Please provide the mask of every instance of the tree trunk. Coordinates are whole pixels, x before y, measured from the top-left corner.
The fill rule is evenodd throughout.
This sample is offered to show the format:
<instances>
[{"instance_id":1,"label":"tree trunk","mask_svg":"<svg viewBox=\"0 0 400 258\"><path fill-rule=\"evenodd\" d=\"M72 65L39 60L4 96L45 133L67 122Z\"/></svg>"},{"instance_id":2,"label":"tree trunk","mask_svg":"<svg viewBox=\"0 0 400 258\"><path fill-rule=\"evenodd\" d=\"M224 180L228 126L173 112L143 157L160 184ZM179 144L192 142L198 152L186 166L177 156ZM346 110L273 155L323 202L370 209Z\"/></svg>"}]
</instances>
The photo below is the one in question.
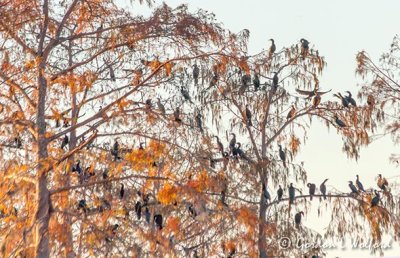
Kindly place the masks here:
<instances>
[{"instance_id":1,"label":"tree trunk","mask_svg":"<svg viewBox=\"0 0 400 258\"><path fill-rule=\"evenodd\" d=\"M259 258L265 258L267 257L266 250L266 237L265 232L266 212L266 208L267 206L266 201L264 197L263 190L261 190L261 196L259 216L259 225L258 240Z\"/></svg>"},{"instance_id":2,"label":"tree trunk","mask_svg":"<svg viewBox=\"0 0 400 258\"><path fill-rule=\"evenodd\" d=\"M44 68L45 64L43 61L39 67L38 76L38 85L39 91L37 107L37 119L36 123L38 136L38 154L37 152L38 160L37 159L38 165L36 179L37 177L36 200L37 208L34 219L34 233L35 257L49 257L50 252L49 249L49 232L50 206L50 195L47 186L47 175L44 171L49 164L47 159L48 155L47 148L48 143L45 135L46 131L45 114L45 106L47 90L47 83L44 77Z\"/></svg>"}]
</instances>

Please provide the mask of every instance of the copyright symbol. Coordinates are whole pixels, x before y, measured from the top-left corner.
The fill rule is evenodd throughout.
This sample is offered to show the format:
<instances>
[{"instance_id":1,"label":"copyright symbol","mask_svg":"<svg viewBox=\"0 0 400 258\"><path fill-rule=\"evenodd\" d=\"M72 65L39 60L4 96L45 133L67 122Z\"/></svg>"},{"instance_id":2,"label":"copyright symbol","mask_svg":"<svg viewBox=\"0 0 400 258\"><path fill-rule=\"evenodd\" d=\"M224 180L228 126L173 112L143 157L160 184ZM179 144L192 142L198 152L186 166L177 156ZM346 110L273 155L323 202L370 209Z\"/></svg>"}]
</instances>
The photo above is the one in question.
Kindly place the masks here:
<instances>
[{"instance_id":1,"label":"copyright symbol","mask_svg":"<svg viewBox=\"0 0 400 258\"><path fill-rule=\"evenodd\" d=\"M287 237L283 237L279 239L279 246L283 249L288 249L291 245L291 240Z\"/></svg>"}]
</instances>

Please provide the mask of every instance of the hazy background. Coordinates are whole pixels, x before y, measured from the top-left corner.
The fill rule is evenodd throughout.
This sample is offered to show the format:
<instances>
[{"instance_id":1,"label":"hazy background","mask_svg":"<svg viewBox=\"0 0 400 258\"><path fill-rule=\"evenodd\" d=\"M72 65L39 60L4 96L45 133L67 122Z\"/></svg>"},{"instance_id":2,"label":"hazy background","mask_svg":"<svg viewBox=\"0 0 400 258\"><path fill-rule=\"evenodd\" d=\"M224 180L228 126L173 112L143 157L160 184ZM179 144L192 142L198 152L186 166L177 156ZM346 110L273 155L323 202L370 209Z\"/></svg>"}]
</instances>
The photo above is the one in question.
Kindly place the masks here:
<instances>
[{"instance_id":1,"label":"hazy background","mask_svg":"<svg viewBox=\"0 0 400 258\"><path fill-rule=\"evenodd\" d=\"M373 0L337 0L333 1L317 0L279 0L274 1L260 0L250 0L246 1L232 0L166 0L167 5L176 6L186 2L193 11L199 8L213 12L226 28L234 32L244 29L250 29L250 40L249 47L250 53L258 52L270 46L269 38L274 38L278 50L297 42L302 38L308 39L319 51L320 55L325 56L328 65L320 81L320 87L325 90L333 88L332 92L349 90L356 94L361 79L355 77L355 58L358 51L366 50L374 60L378 59L383 51L387 51L400 26L400 1L396 0L377 1ZM399 175L399 169L389 162L390 153L400 153L387 136L375 142L361 152L361 157L358 161L348 160L342 150L342 143L341 138L333 128L329 131L314 120L306 146L302 146L301 153L295 161L304 161L308 174L309 181L314 182L319 185L325 178L329 178L328 189L330 185L340 190L348 192L347 180L355 180L355 175L359 174L365 188L376 187L376 177L379 172L389 179ZM310 212L303 222L308 226L322 233L328 222L330 214L326 214L325 218L317 217L315 212ZM352 250L349 244L347 250L330 250L327 257L375 257L367 251ZM146 8L140 7L136 4L132 6L129 0L118 0L121 6L131 9L135 12L147 12ZM400 247L397 242L392 249L385 252L386 257L395 256L400 257ZM156 0L157 5L162 2Z\"/></svg>"}]
</instances>

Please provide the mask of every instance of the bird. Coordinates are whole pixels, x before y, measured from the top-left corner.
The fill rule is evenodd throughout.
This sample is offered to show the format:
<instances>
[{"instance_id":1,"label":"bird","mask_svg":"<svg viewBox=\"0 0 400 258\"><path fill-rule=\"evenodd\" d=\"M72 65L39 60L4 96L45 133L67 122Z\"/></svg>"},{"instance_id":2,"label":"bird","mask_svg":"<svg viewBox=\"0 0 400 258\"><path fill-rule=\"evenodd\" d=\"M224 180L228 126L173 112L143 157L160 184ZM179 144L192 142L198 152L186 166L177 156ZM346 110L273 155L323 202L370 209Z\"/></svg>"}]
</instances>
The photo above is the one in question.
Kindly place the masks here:
<instances>
[{"instance_id":1,"label":"bird","mask_svg":"<svg viewBox=\"0 0 400 258\"><path fill-rule=\"evenodd\" d=\"M289 204L293 204L294 203L295 195L295 188L294 188L292 183L291 182L288 190L289 192Z\"/></svg>"},{"instance_id":2,"label":"bird","mask_svg":"<svg viewBox=\"0 0 400 258\"><path fill-rule=\"evenodd\" d=\"M197 213L194 207L193 208L193 204L189 203L191 204L188 204L188 210L191 216L194 218L197 216Z\"/></svg>"},{"instance_id":3,"label":"bird","mask_svg":"<svg viewBox=\"0 0 400 258\"><path fill-rule=\"evenodd\" d=\"M22 142L20 137L18 136L14 138L14 146L19 149L23 148L22 147Z\"/></svg>"},{"instance_id":4,"label":"bird","mask_svg":"<svg viewBox=\"0 0 400 258\"><path fill-rule=\"evenodd\" d=\"M286 154L283 150L281 145L279 144L278 143L279 149L279 156L283 163L284 167L286 167Z\"/></svg>"},{"instance_id":5,"label":"bird","mask_svg":"<svg viewBox=\"0 0 400 258\"><path fill-rule=\"evenodd\" d=\"M222 155L224 151L224 148L222 142L220 141L218 136L213 136L216 138L217 142L218 149L221 153Z\"/></svg>"},{"instance_id":6,"label":"bird","mask_svg":"<svg viewBox=\"0 0 400 258\"><path fill-rule=\"evenodd\" d=\"M234 149L235 149L236 141L236 135L233 133L231 133L232 137L231 141L230 139L229 148L232 153Z\"/></svg>"},{"instance_id":7,"label":"bird","mask_svg":"<svg viewBox=\"0 0 400 258\"><path fill-rule=\"evenodd\" d=\"M145 102L146 109L149 110L152 108L152 100L151 99L147 99Z\"/></svg>"},{"instance_id":8,"label":"bird","mask_svg":"<svg viewBox=\"0 0 400 258\"><path fill-rule=\"evenodd\" d=\"M68 145L69 141L69 137L66 135L65 135L61 144L61 149L63 149Z\"/></svg>"},{"instance_id":9,"label":"bird","mask_svg":"<svg viewBox=\"0 0 400 258\"><path fill-rule=\"evenodd\" d=\"M78 204L78 210L82 209L84 212L85 213L87 213L88 209L85 199L84 201L83 199L79 201Z\"/></svg>"},{"instance_id":10,"label":"bird","mask_svg":"<svg viewBox=\"0 0 400 258\"><path fill-rule=\"evenodd\" d=\"M181 89L180 91L185 100L186 100L193 104L193 103L190 96L188 91L182 86L181 85Z\"/></svg>"},{"instance_id":11,"label":"bird","mask_svg":"<svg viewBox=\"0 0 400 258\"><path fill-rule=\"evenodd\" d=\"M245 89L251 81L251 76L248 74L244 74L241 78L242 85L245 86Z\"/></svg>"},{"instance_id":12,"label":"bird","mask_svg":"<svg viewBox=\"0 0 400 258\"><path fill-rule=\"evenodd\" d=\"M166 111L164 106L161 102L160 98L157 98L157 106L163 117L165 117Z\"/></svg>"},{"instance_id":13,"label":"bird","mask_svg":"<svg viewBox=\"0 0 400 258\"><path fill-rule=\"evenodd\" d=\"M335 116L334 116L336 124L341 128L347 127L347 126L343 121L339 119L337 115L335 113Z\"/></svg>"},{"instance_id":14,"label":"bird","mask_svg":"<svg viewBox=\"0 0 400 258\"><path fill-rule=\"evenodd\" d=\"M340 94L342 93L336 93L338 94L333 94L333 95L341 100L343 107L347 108L349 107L349 103L347 99L347 98L344 97Z\"/></svg>"},{"instance_id":15,"label":"bird","mask_svg":"<svg viewBox=\"0 0 400 258\"><path fill-rule=\"evenodd\" d=\"M316 185L312 183L308 183L307 186L309 188L310 200L312 200L313 196L314 194L315 196Z\"/></svg>"},{"instance_id":16,"label":"bird","mask_svg":"<svg viewBox=\"0 0 400 258\"><path fill-rule=\"evenodd\" d=\"M125 185L121 183L120 185L121 187L119 193L120 199L123 199L125 191L124 186Z\"/></svg>"},{"instance_id":17,"label":"bird","mask_svg":"<svg viewBox=\"0 0 400 258\"><path fill-rule=\"evenodd\" d=\"M304 212L301 211L295 214L295 224L298 229L299 225L300 227L301 221L302 216L304 216Z\"/></svg>"},{"instance_id":18,"label":"bird","mask_svg":"<svg viewBox=\"0 0 400 258\"><path fill-rule=\"evenodd\" d=\"M120 158L119 155L119 144L117 140L116 139L113 145L113 147L111 151L111 155L114 157L114 161L118 161L116 160Z\"/></svg>"},{"instance_id":19,"label":"bird","mask_svg":"<svg viewBox=\"0 0 400 258\"><path fill-rule=\"evenodd\" d=\"M283 190L280 184L279 187L277 191L278 202L279 201L282 199L283 195Z\"/></svg>"},{"instance_id":20,"label":"bird","mask_svg":"<svg viewBox=\"0 0 400 258\"><path fill-rule=\"evenodd\" d=\"M203 131L202 122L202 117L200 113L198 112L195 118L197 126L199 129L201 133L205 132Z\"/></svg>"},{"instance_id":21,"label":"bird","mask_svg":"<svg viewBox=\"0 0 400 258\"><path fill-rule=\"evenodd\" d=\"M145 150L144 149L144 145L145 143L144 142L140 142L139 145L138 149L141 151Z\"/></svg>"},{"instance_id":22,"label":"bird","mask_svg":"<svg viewBox=\"0 0 400 258\"><path fill-rule=\"evenodd\" d=\"M174 120L179 123L183 122L182 121L180 117L180 110L178 106L174 112Z\"/></svg>"},{"instance_id":23,"label":"bird","mask_svg":"<svg viewBox=\"0 0 400 258\"><path fill-rule=\"evenodd\" d=\"M300 94L307 96L306 100L307 99L310 99L315 96L319 95L320 96L330 92L332 89L328 91L319 91L319 86L316 85L312 91L302 90L297 88L294 90Z\"/></svg>"},{"instance_id":24,"label":"bird","mask_svg":"<svg viewBox=\"0 0 400 258\"><path fill-rule=\"evenodd\" d=\"M80 160L78 160L72 167L72 172L78 172L76 173L81 174L82 172L82 170L80 166Z\"/></svg>"},{"instance_id":25,"label":"bird","mask_svg":"<svg viewBox=\"0 0 400 258\"><path fill-rule=\"evenodd\" d=\"M269 49L269 57L270 59L276 50L276 46L274 42L274 39L271 38L270 41L271 41L271 45Z\"/></svg>"},{"instance_id":26,"label":"bird","mask_svg":"<svg viewBox=\"0 0 400 258\"><path fill-rule=\"evenodd\" d=\"M377 206L380 200L380 196L378 192L379 191L374 190L376 191L374 191L375 195L372 199L371 202L371 207Z\"/></svg>"},{"instance_id":27,"label":"bird","mask_svg":"<svg viewBox=\"0 0 400 258\"><path fill-rule=\"evenodd\" d=\"M384 191L387 191L388 183L387 179L382 177L382 175L380 174L378 174L378 180L377 184L380 189Z\"/></svg>"},{"instance_id":28,"label":"bird","mask_svg":"<svg viewBox=\"0 0 400 258\"><path fill-rule=\"evenodd\" d=\"M163 218L161 214L155 214L153 218L154 221L159 230L161 230L163 227Z\"/></svg>"},{"instance_id":29,"label":"bird","mask_svg":"<svg viewBox=\"0 0 400 258\"><path fill-rule=\"evenodd\" d=\"M107 63L108 69L109 69L109 73L111 81L115 82L116 80L116 78L113 67L112 66L112 65Z\"/></svg>"},{"instance_id":30,"label":"bird","mask_svg":"<svg viewBox=\"0 0 400 258\"><path fill-rule=\"evenodd\" d=\"M260 81L259 77L257 73L255 73L254 76L253 80L253 84L256 92L257 90L258 92L258 90L260 86Z\"/></svg>"},{"instance_id":31,"label":"bird","mask_svg":"<svg viewBox=\"0 0 400 258\"><path fill-rule=\"evenodd\" d=\"M312 106L313 108L317 108L321 101L321 96L318 92L314 97L312 101Z\"/></svg>"},{"instance_id":32,"label":"bird","mask_svg":"<svg viewBox=\"0 0 400 258\"><path fill-rule=\"evenodd\" d=\"M210 87L212 87L216 85L218 81L218 73L214 72L214 74L211 80L210 81Z\"/></svg>"},{"instance_id":33,"label":"bird","mask_svg":"<svg viewBox=\"0 0 400 258\"><path fill-rule=\"evenodd\" d=\"M324 199L326 200L326 187L325 183L329 180L327 179L326 179L321 183L320 187L320 191L322 194Z\"/></svg>"},{"instance_id":34,"label":"bird","mask_svg":"<svg viewBox=\"0 0 400 258\"><path fill-rule=\"evenodd\" d=\"M309 41L303 38L300 40L301 44L301 53L303 57L303 58L308 54L309 48Z\"/></svg>"},{"instance_id":35,"label":"bird","mask_svg":"<svg viewBox=\"0 0 400 258\"><path fill-rule=\"evenodd\" d=\"M356 102L352 96L351 92L350 91L346 91L346 93L348 93L347 97L346 95L345 98L349 104L350 104L355 107L357 106Z\"/></svg>"},{"instance_id":36,"label":"bird","mask_svg":"<svg viewBox=\"0 0 400 258\"><path fill-rule=\"evenodd\" d=\"M141 216L142 206L140 201L137 201L135 205L135 212L137 216L137 219L140 220L141 218Z\"/></svg>"},{"instance_id":37,"label":"bird","mask_svg":"<svg viewBox=\"0 0 400 258\"><path fill-rule=\"evenodd\" d=\"M272 87L274 93L276 90L277 90L279 81L278 73L276 72L274 72L274 75L272 79Z\"/></svg>"},{"instance_id":38,"label":"bird","mask_svg":"<svg viewBox=\"0 0 400 258\"><path fill-rule=\"evenodd\" d=\"M243 159L246 160L248 160L247 156L245 154L241 148L241 144L242 143L238 142L236 144L235 152L236 156L238 156Z\"/></svg>"},{"instance_id":39,"label":"bird","mask_svg":"<svg viewBox=\"0 0 400 258\"><path fill-rule=\"evenodd\" d=\"M294 105L292 105L290 110L287 115L287 120L288 120L294 117L295 113L296 113L296 109Z\"/></svg>"},{"instance_id":40,"label":"bird","mask_svg":"<svg viewBox=\"0 0 400 258\"><path fill-rule=\"evenodd\" d=\"M198 64L194 64L193 67L192 76L193 74L194 84L197 85L198 85L198 80L200 72L200 70L198 66L196 65Z\"/></svg>"},{"instance_id":41,"label":"bird","mask_svg":"<svg viewBox=\"0 0 400 258\"><path fill-rule=\"evenodd\" d=\"M364 188L362 184L359 180L359 175L356 175L356 186L357 186L359 191L364 192L365 192Z\"/></svg>"},{"instance_id":42,"label":"bird","mask_svg":"<svg viewBox=\"0 0 400 258\"><path fill-rule=\"evenodd\" d=\"M245 116L246 114L246 122L248 126L252 126L252 114L249 108L249 105L246 105Z\"/></svg>"},{"instance_id":43,"label":"bird","mask_svg":"<svg viewBox=\"0 0 400 258\"><path fill-rule=\"evenodd\" d=\"M264 184L262 186L264 198L265 198L266 202L270 202L271 200L271 196Z\"/></svg>"},{"instance_id":44,"label":"bird","mask_svg":"<svg viewBox=\"0 0 400 258\"><path fill-rule=\"evenodd\" d=\"M358 194L358 190L357 189L351 180L350 182L349 180L349 188L351 189L352 193Z\"/></svg>"},{"instance_id":45,"label":"bird","mask_svg":"<svg viewBox=\"0 0 400 258\"><path fill-rule=\"evenodd\" d=\"M144 213L146 222L149 223L150 223L150 219L151 215L149 211L148 207L146 207Z\"/></svg>"}]
</instances>

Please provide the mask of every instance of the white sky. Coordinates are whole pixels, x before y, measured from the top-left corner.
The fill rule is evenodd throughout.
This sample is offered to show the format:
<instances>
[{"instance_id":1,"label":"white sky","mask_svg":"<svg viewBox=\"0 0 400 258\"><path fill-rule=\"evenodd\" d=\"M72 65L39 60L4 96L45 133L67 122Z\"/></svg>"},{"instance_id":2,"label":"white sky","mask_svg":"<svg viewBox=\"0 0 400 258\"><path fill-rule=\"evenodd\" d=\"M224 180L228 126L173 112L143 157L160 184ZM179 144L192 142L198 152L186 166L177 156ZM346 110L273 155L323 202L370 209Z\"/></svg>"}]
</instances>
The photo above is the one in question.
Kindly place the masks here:
<instances>
[{"instance_id":1,"label":"white sky","mask_svg":"<svg viewBox=\"0 0 400 258\"><path fill-rule=\"evenodd\" d=\"M250 30L250 52L254 53L269 47L268 38L274 38L278 50L282 47L298 42L300 38L307 38L319 51L320 55L325 56L328 66L320 82L321 89L333 89L333 92L349 90L355 94L358 90L357 83L361 82L360 78L355 78L355 58L358 51L366 50L374 60L378 59L381 53L388 50L393 38L400 27L400 0L394 0L336 0L332 1L320 0L250 0L246 1L234 0L166 0L167 5L175 6L188 2L191 11L200 8L213 12L226 28L236 32L246 28ZM342 145L341 138L332 127L329 133L325 127L317 124L315 120L309 135L309 140L296 160L305 162L305 167L309 173L309 180L319 185L325 178L329 178L328 185L334 185L338 190L348 191L347 180L355 180L355 175L359 174L365 188L376 187L375 178L378 173L382 173L388 178L399 175L399 169L389 163L389 155L396 152L396 148L388 137L377 141L361 152L361 159L357 162L346 158L345 154L341 152ZM374 257L367 251L355 251L348 247L347 251L334 250L329 252L327 257ZM321 232L327 221L309 213L305 220L307 225ZM400 257L400 247L399 243L394 243L394 248L385 252L386 256L395 256ZM129 0L118 0L123 6L132 7Z\"/></svg>"}]
</instances>

